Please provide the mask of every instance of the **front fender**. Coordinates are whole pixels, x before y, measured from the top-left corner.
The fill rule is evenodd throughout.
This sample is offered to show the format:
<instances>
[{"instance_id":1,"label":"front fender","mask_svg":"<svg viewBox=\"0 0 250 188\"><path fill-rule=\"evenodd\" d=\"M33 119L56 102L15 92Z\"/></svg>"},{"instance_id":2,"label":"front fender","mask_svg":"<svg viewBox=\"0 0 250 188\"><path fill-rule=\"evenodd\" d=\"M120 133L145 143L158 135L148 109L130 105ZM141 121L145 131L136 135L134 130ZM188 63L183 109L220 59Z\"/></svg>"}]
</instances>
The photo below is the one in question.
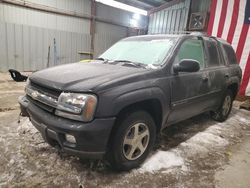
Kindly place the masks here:
<instances>
[{"instance_id":1,"label":"front fender","mask_svg":"<svg viewBox=\"0 0 250 188\"><path fill-rule=\"evenodd\" d=\"M126 107L135 103L141 102L147 100L155 99L159 101L162 107L162 111L164 111L164 109L163 109L165 105L163 104L168 104L167 102L167 98L163 91L160 88L156 87L151 87L153 88L148 88L136 90L124 94L118 97L114 100L114 107L112 111L113 111L112 113L117 115L120 111Z\"/></svg>"},{"instance_id":2,"label":"front fender","mask_svg":"<svg viewBox=\"0 0 250 188\"><path fill-rule=\"evenodd\" d=\"M163 114L167 112L170 102L170 93L166 94L161 88L157 87L152 87L148 88L142 88L118 95L117 96L112 98L113 97L109 96L113 94L105 94L107 95L100 97L102 98L99 102L98 110L97 111L96 116L104 116L108 117L115 116L123 109L128 106L136 103L151 99L155 99L159 101L162 107L162 112ZM115 93L115 91L111 92L109 93Z\"/></svg>"}]
</instances>

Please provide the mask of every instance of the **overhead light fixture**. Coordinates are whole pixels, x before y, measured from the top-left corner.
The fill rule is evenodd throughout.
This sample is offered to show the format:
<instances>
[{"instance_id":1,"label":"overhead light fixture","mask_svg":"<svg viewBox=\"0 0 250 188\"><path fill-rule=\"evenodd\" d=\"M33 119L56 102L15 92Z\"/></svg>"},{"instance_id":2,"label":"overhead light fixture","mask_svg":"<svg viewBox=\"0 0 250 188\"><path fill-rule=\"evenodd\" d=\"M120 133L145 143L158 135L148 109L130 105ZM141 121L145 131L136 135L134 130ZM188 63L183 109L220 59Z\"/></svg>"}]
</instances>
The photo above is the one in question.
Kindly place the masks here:
<instances>
[{"instance_id":1,"label":"overhead light fixture","mask_svg":"<svg viewBox=\"0 0 250 188\"><path fill-rule=\"evenodd\" d=\"M137 8L126 4L122 3L112 0L97 0L95 1L109 6L110 6L124 10L138 14L140 14L146 16L147 16L147 11L142 9Z\"/></svg>"}]
</instances>

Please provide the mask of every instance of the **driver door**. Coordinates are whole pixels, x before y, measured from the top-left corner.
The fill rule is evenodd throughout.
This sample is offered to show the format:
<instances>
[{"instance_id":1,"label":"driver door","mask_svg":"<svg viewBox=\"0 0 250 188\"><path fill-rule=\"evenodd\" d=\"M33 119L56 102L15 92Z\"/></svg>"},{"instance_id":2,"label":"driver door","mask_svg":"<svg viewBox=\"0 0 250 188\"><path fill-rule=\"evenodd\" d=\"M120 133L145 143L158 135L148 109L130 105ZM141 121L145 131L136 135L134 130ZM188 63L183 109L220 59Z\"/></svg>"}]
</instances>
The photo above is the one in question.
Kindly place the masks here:
<instances>
[{"instance_id":1,"label":"driver door","mask_svg":"<svg viewBox=\"0 0 250 188\"><path fill-rule=\"evenodd\" d=\"M204 69L205 65L205 54L203 42L203 39L195 37L194 38L186 39L181 45L176 55L173 65L178 63L184 59L192 59L198 61L200 64L200 70L197 72L180 72L177 74L173 74L171 82L171 111L170 115L168 119L168 124L172 124L177 122L188 118L198 114L205 111L209 105L206 98L208 91L209 93L209 88L208 72Z\"/></svg>"}]
</instances>

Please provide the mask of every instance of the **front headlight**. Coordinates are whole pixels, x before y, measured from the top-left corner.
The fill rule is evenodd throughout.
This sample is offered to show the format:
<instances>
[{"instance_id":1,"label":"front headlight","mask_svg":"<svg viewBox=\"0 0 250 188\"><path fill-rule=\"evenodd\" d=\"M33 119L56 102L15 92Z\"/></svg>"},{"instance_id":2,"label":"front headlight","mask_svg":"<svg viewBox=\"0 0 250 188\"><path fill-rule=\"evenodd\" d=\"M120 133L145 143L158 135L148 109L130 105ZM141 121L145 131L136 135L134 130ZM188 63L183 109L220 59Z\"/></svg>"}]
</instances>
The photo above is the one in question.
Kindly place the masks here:
<instances>
[{"instance_id":1,"label":"front headlight","mask_svg":"<svg viewBox=\"0 0 250 188\"><path fill-rule=\"evenodd\" d=\"M93 118L94 114L97 104L97 97L94 95L88 94L68 93L61 93L58 100L57 110L55 111L56 115L72 119L83 121L91 121Z\"/></svg>"}]
</instances>

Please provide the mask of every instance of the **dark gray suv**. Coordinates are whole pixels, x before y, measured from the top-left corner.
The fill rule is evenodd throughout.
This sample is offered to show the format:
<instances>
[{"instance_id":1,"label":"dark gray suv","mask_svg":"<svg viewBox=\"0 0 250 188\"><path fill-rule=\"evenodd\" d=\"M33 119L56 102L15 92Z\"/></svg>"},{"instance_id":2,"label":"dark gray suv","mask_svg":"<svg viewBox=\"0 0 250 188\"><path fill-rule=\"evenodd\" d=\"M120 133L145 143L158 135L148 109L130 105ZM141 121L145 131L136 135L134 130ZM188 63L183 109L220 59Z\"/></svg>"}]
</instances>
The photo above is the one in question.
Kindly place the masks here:
<instances>
[{"instance_id":1,"label":"dark gray suv","mask_svg":"<svg viewBox=\"0 0 250 188\"><path fill-rule=\"evenodd\" d=\"M37 72L30 76L25 90L27 94L19 98L22 114L29 117L32 123L41 133L44 139L51 145L71 154L89 158L106 158L116 170L127 170L139 166L146 158L151 150L160 131L170 125L207 111L211 113L212 118L219 121L224 121L229 116L233 101L237 94L241 80L241 70L237 63L235 52L229 44L219 39L197 34L187 34L183 35L149 35L126 38L115 44L98 58L88 63L76 63L58 66Z\"/></svg>"}]
</instances>

